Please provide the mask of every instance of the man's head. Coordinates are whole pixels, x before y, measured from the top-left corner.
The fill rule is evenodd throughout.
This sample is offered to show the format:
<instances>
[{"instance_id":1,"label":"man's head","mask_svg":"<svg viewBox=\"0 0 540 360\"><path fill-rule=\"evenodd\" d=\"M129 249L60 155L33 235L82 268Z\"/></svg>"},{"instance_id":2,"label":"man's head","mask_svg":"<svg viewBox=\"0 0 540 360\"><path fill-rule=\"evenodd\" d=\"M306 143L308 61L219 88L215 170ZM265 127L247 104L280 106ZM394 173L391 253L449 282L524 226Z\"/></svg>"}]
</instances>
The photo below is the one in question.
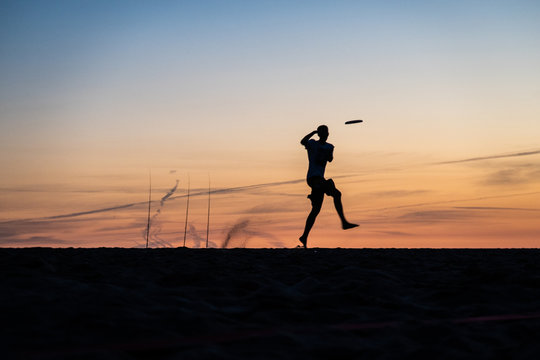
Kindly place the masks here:
<instances>
[{"instance_id":1,"label":"man's head","mask_svg":"<svg viewBox=\"0 0 540 360\"><path fill-rule=\"evenodd\" d=\"M327 139L329 135L329 131L327 126L325 125L320 125L317 129L317 133L321 141L325 142Z\"/></svg>"}]
</instances>

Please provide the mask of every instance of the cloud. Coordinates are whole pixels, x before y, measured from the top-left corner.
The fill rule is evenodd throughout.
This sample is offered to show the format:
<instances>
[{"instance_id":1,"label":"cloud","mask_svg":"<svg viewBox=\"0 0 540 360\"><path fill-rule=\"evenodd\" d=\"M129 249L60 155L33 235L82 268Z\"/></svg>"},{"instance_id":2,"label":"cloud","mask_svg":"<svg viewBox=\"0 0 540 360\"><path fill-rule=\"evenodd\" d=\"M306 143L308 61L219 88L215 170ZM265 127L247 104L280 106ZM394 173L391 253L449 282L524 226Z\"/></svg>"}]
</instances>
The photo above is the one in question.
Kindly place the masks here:
<instances>
[{"instance_id":1,"label":"cloud","mask_svg":"<svg viewBox=\"0 0 540 360\"><path fill-rule=\"evenodd\" d=\"M536 164L523 164L510 167L508 167L489 174L483 182L486 185L504 186L513 185L519 185L531 183L535 183L540 181L540 165Z\"/></svg>"},{"instance_id":2,"label":"cloud","mask_svg":"<svg viewBox=\"0 0 540 360\"><path fill-rule=\"evenodd\" d=\"M428 210L424 211L419 211L407 213L398 217L398 220L403 220L407 222L424 223L428 223L460 220L471 217L470 212L465 211L453 210Z\"/></svg>"},{"instance_id":3,"label":"cloud","mask_svg":"<svg viewBox=\"0 0 540 360\"><path fill-rule=\"evenodd\" d=\"M291 193L276 191L270 191L267 189L254 190L250 190L250 194L256 195L269 196L277 196L290 197L301 198L305 198L310 191L306 184L305 192L299 193Z\"/></svg>"},{"instance_id":4,"label":"cloud","mask_svg":"<svg viewBox=\"0 0 540 360\"><path fill-rule=\"evenodd\" d=\"M58 193L100 193L106 191L100 190L95 190L87 189L89 190L81 189L66 189L64 185L62 188L43 187L43 186L38 187L36 186L31 186L27 187L8 187L0 188L0 192L23 192L25 193L30 192L34 193L38 192L53 193L53 192Z\"/></svg>"},{"instance_id":5,"label":"cloud","mask_svg":"<svg viewBox=\"0 0 540 360\"><path fill-rule=\"evenodd\" d=\"M461 207L454 207L455 209L472 210L484 210L505 211L531 211L533 212L540 211L540 209L528 208L521 208L501 207L488 207L474 206L466 207L468 206L463 206Z\"/></svg>"},{"instance_id":6,"label":"cloud","mask_svg":"<svg viewBox=\"0 0 540 360\"><path fill-rule=\"evenodd\" d=\"M12 230L13 229L0 229L0 239L9 238L14 236L17 235L17 232Z\"/></svg>"},{"instance_id":7,"label":"cloud","mask_svg":"<svg viewBox=\"0 0 540 360\"><path fill-rule=\"evenodd\" d=\"M108 193L119 193L136 194L140 193L140 189L135 187L117 186L110 186L100 187L96 189L78 188L68 184L32 184L28 185L15 187L0 187L0 192L9 193L81 193L85 194Z\"/></svg>"},{"instance_id":8,"label":"cloud","mask_svg":"<svg viewBox=\"0 0 540 360\"><path fill-rule=\"evenodd\" d=\"M239 221L232 226L227 233L227 234L223 242L221 247L223 248L227 248L233 239L240 236L243 236L244 240L242 245L239 247L245 247L247 240L245 234L245 230L249 224L249 220L245 219Z\"/></svg>"},{"instance_id":9,"label":"cloud","mask_svg":"<svg viewBox=\"0 0 540 360\"><path fill-rule=\"evenodd\" d=\"M408 237L410 236L414 236L415 234L405 232L397 231L372 231L372 233L377 233L385 235L396 236L404 236Z\"/></svg>"},{"instance_id":10,"label":"cloud","mask_svg":"<svg viewBox=\"0 0 540 360\"><path fill-rule=\"evenodd\" d=\"M35 246L47 246L64 245L69 243L52 236L45 236L42 234L58 234L60 227L64 233L68 232L72 229L78 229L83 224L93 220L89 219L70 219L68 220L48 221L44 220L30 221L13 221L0 224L0 246L14 246L18 247Z\"/></svg>"},{"instance_id":11,"label":"cloud","mask_svg":"<svg viewBox=\"0 0 540 360\"><path fill-rule=\"evenodd\" d=\"M221 246L222 248L233 247L238 247L243 248L247 246L247 242L252 238L256 237L269 239L274 246L282 247L283 245L274 235L254 229L259 229L262 227L260 222L255 222L249 219L239 219L234 225L230 227Z\"/></svg>"},{"instance_id":12,"label":"cloud","mask_svg":"<svg viewBox=\"0 0 540 360\"><path fill-rule=\"evenodd\" d=\"M260 189L285 185L296 184L301 183L306 181L303 179L294 179L296 180L291 180L275 182L258 184L244 186L218 189L213 190L209 193L214 194L228 194L238 192L243 192ZM197 195L207 195L209 191L201 192L195 194Z\"/></svg>"},{"instance_id":13,"label":"cloud","mask_svg":"<svg viewBox=\"0 0 540 360\"><path fill-rule=\"evenodd\" d=\"M52 245L65 245L70 242L52 237L44 236L33 236L26 238L0 238L0 245L3 246L19 247L40 246L46 246L48 247Z\"/></svg>"},{"instance_id":14,"label":"cloud","mask_svg":"<svg viewBox=\"0 0 540 360\"><path fill-rule=\"evenodd\" d=\"M367 194L367 196L380 197L403 197L428 193L431 191L427 190L393 190L391 191L383 191Z\"/></svg>"},{"instance_id":15,"label":"cloud","mask_svg":"<svg viewBox=\"0 0 540 360\"><path fill-rule=\"evenodd\" d=\"M104 233L119 231L123 233L136 232L141 226L141 222L132 221L129 225L113 227L99 226L100 223L109 224L114 223L106 214L101 217L64 218L55 220L36 220L14 221L0 223L0 240L4 243L14 242L20 245L16 246L28 246L20 242L27 241L27 244L35 246L75 245L79 245L83 242L80 238L81 231L90 231L95 233L95 238L99 240ZM55 237L61 235L67 237L74 240L67 242L62 242ZM48 238L52 239L50 244L46 242Z\"/></svg>"},{"instance_id":16,"label":"cloud","mask_svg":"<svg viewBox=\"0 0 540 360\"><path fill-rule=\"evenodd\" d=\"M307 180L303 179L293 179L295 180L290 180L274 182L235 187L220 189L211 190L211 194L225 194L237 192L241 191L242 192L266 188L276 187L278 186L296 184L303 183ZM340 176L334 176L333 179L340 178L344 178L353 177L357 175L342 175ZM197 195L207 195L209 191L205 190L207 191L197 193Z\"/></svg>"},{"instance_id":17,"label":"cloud","mask_svg":"<svg viewBox=\"0 0 540 360\"><path fill-rule=\"evenodd\" d=\"M38 219L49 220L67 218L75 217L92 214L112 211L122 209L128 208L136 205L148 203L146 202L140 202L138 203L134 203L122 205L107 208L85 211L72 213L68 214L58 215L47 217L38 218ZM20 220L23 221L25 220Z\"/></svg>"},{"instance_id":18,"label":"cloud","mask_svg":"<svg viewBox=\"0 0 540 360\"><path fill-rule=\"evenodd\" d=\"M7 234L3 236L9 236L9 234L16 235L34 233L47 232L53 230L61 224L63 229L79 228L83 224L94 220L92 219L62 219L57 221L45 220L33 220L11 221L0 223L0 234Z\"/></svg>"},{"instance_id":19,"label":"cloud","mask_svg":"<svg viewBox=\"0 0 540 360\"><path fill-rule=\"evenodd\" d=\"M490 174L488 178L484 182L485 184L492 185L512 185L521 183L526 182L524 178L521 175L519 170L515 169L506 169L504 170L500 170L494 173Z\"/></svg>"},{"instance_id":20,"label":"cloud","mask_svg":"<svg viewBox=\"0 0 540 360\"><path fill-rule=\"evenodd\" d=\"M487 160L506 158L511 158L527 156L535 155L540 154L540 150L534 150L530 151L521 152L506 154L492 155L480 157L476 157L464 159L448 161L433 163L433 165L438 165L453 164L471 162Z\"/></svg>"},{"instance_id":21,"label":"cloud","mask_svg":"<svg viewBox=\"0 0 540 360\"><path fill-rule=\"evenodd\" d=\"M112 232L126 230L140 229L141 227L142 222L138 222L135 221L131 222L131 223L119 226L111 226L103 227L95 229L95 232ZM146 227L145 230L146 232Z\"/></svg>"},{"instance_id":22,"label":"cloud","mask_svg":"<svg viewBox=\"0 0 540 360\"><path fill-rule=\"evenodd\" d=\"M110 207L90 210L57 215L45 217L11 220L0 223L0 224L15 221L52 220L77 217L99 213L108 212L139 206L148 206L148 201L141 201ZM291 180L258 184L227 188L217 189L211 190L210 193L215 195L236 193L239 192L248 192L252 190L275 187L285 185L301 183L305 181L305 179L294 179L296 180ZM191 193L190 197L208 196L208 189ZM179 195L175 196L167 196L167 200L169 200L185 198L188 195ZM334 176L334 178L343 178L355 176L355 175ZM155 199L152 203L156 202Z\"/></svg>"},{"instance_id":23,"label":"cloud","mask_svg":"<svg viewBox=\"0 0 540 360\"><path fill-rule=\"evenodd\" d=\"M294 211L298 211L303 208L304 202L293 202L295 203L287 202L283 202L285 203L263 204L257 205L241 211L238 213L249 214L265 214L282 213ZM307 198L304 195L303 198ZM306 199L306 202L310 201Z\"/></svg>"},{"instance_id":24,"label":"cloud","mask_svg":"<svg viewBox=\"0 0 540 360\"><path fill-rule=\"evenodd\" d=\"M536 191L534 192L529 192L517 193L501 195L488 196L469 198L465 198L450 200L436 201L428 202L416 203L405 205L393 206L389 207L379 208L365 209L368 211L378 211L393 210L397 209L419 207L424 206L439 205L455 203L463 202L476 201L495 199L516 197L536 195L540 194L540 191Z\"/></svg>"},{"instance_id":25,"label":"cloud","mask_svg":"<svg viewBox=\"0 0 540 360\"><path fill-rule=\"evenodd\" d=\"M191 223L189 223L188 232L192 239L193 243L192 247L194 248L198 248L202 247L201 244L206 244L206 239L199 235L199 234L195 226Z\"/></svg>"},{"instance_id":26,"label":"cloud","mask_svg":"<svg viewBox=\"0 0 540 360\"><path fill-rule=\"evenodd\" d=\"M199 233L195 226L191 223L189 223L188 232L192 240L192 247L195 248L199 248L206 247L206 237L203 238ZM217 244L210 240L208 240L208 246L212 248L216 248ZM206 236L206 231L205 234Z\"/></svg>"},{"instance_id":27,"label":"cloud","mask_svg":"<svg viewBox=\"0 0 540 360\"><path fill-rule=\"evenodd\" d=\"M79 222L94 221L95 219L86 216L97 214L106 214L117 211L124 210L133 210L139 211L148 206L148 201L140 201L108 207L42 217L10 220L0 222L0 232L10 237L3 236L4 239L16 240L16 237L26 236L38 233L47 233L55 230L59 223L62 223L69 228L77 225L74 223ZM248 192L254 190L263 189L304 182L304 178L291 180L250 185L237 187L217 189L212 190L210 194L219 195L223 195L242 192ZM151 223L151 227L150 239L155 246L173 246L159 237L161 229L158 221ZM186 197L186 195L174 195L177 184L160 199L152 201L153 204L157 203L162 206L165 201L169 201ZM251 237L263 237L272 238L266 234L249 230L245 230L243 236L246 242ZM203 196L207 197L208 193L207 189L202 190L191 194L192 197Z\"/></svg>"}]
</instances>

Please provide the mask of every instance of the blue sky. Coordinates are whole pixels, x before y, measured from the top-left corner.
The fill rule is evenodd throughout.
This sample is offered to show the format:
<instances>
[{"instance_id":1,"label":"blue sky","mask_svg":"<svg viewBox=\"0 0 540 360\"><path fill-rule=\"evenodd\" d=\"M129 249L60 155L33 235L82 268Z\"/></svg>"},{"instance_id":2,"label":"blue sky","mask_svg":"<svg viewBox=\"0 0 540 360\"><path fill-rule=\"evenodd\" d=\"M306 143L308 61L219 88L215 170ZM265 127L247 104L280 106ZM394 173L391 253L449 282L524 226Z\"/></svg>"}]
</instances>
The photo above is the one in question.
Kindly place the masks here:
<instances>
[{"instance_id":1,"label":"blue sky","mask_svg":"<svg viewBox=\"0 0 540 360\"><path fill-rule=\"evenodd\" d=\"M374 193L399 193L398 185L441 182L438 191L407 190L420 196L411 203L427 203L456 197L458 183L465 199L475 192L522 193L535 190L536 162L522 157L496 161L498 155L537 151L540 128L540 2L530 1L3 1L0 5L0 167L0 187L7 190L21 185L42 189L102 190L127 186L130 192L145 192L148 168L155 168L156 183L166 190L175 182L168 173L173 169L206 183L207 173L212 173L217 185L226 187L292 180L305 176L306 158L297 141L319 124L328 123L337 158L330 169L332 177L354 173L374 174L375 170L480 157L493 159L474 168L438 169L435 181L427 173L403 175L407 180L384 178ZM0 212L4 219L84 211L141 201L116 193L90 199L76 197L59 199L54 191L39 198L22 199L3 189L4 205ZM508 188L477 188L484 177L507 178ZM359 118L366 120L361 126L345 127L343 121ZM360 197L352 202L360 212L364 203ZM522 204L503 203L501 207L517 207ZM528 181L518 181L515 174L522 174ZM351 192L362 193L352 183Z\"/></svg>"}]
</instances>

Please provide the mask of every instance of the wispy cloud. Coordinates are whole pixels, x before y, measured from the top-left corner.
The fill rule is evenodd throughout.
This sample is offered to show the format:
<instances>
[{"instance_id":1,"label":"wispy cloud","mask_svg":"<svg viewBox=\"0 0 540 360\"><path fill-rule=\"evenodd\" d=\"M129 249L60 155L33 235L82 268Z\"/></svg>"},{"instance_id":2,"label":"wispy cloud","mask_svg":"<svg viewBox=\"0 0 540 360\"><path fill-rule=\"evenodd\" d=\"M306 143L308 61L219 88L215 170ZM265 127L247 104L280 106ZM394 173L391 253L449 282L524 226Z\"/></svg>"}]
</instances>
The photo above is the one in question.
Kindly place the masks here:
<instances>
[{"instance_id":1,"label":"wispy cloud","mask_svg":"<svg viewBox=\"0 0 540 360\"><path fill-rule=\"evenodd\" d=\"M491 167L495 166L496 171L489 173L481 183L482 185L495 186L506 186L525 185L540 182L540 165L537 163L530 163L526 164L520 163L516 160L513 165L507 162L492 164ZM506 159L518 159L532 156L540 154L540 150L536 150L524 151L505 154L499 154L484 156L433 163L432 165L442 165L468 163L485 161L489 160Z\"/></svg>"},{"instance_id":2,"label":"wispy cloud","mask_svg":"<svg viewBox=\"0 0 540 360\"><path fill-rule=\"evenodd\" d=\"M52 236L46 236L43 234L58 234L61 228L63 234L70 233L86 226L94 220L87 218L73 218L71 219L47 220L37 220L15 221L0 223L0 246L38 246L65 245L73 242L64 241ZM47 242L50 238L51 242Z\"/></svg>"},{"instance_id":3,"label":"wispy cloud","mask_svg":"<svg viewBox=\"0 0 540 360\"><path fill-rule=\"evenodd\" d=\"M298 179L282 181L266 183L249 185L245 186L217 189L210 192L213 194L225 194L232 193L240 191L242 192L260 189L265 188L277 187L278 186L296 184L303 183L307 180L303 179ZM342 178L347 178L356 176L358 175L341 175L339 176L334 176L333 179ZM208 192L207 191L203 191L195 194L202 195L206 196Z\"/></svg>"},{"instance_id":4,"label":"wispy cloud","mask_svg":"<svg viewBox=\"0 0 540 360\"><path fill-rule=\"evenodd\" d=\"M489 174L483 182L483 184L488 185L506 186L511 185L519 185L540 182L540 164L520 164L502 169Z\"/></svg>"},{"instance_id":5,"label":"wispy cloud","mask_svg":"<svg viewBox=\"0 0 540 360\"><path fill-rule=\"evenodd\" d=\"M305 192L300 193L296 193L280 191L276 191L268 190L268 188L259 189L255 190L250 190L249 193L255 195L259 195L267 197L270 196L290 197L299 198L304 198L306 197L308 192L310 191L307 185L306 184Z\"/></svg>"},{"instance_id":6,"label":"wispy cloud","mask_svg":"<svg viewBox=\"0 0 540 360\"><path fill-rule=\"evenodd\" d=\"M505 154L491 155L480 157L476 157L464 159L455 160L433 163L433 165L455 164L462 163L480 161L496 159L509 158L522 157L527 156L536 155L540 154L540 150L531 150L533 151L528 151Z\"/></svg>"},{"instance_id":7,"label":"wispy cloud","mask_svg":"<svg viewBox=\"0 0 540 360\"><path fill-rule=\"evenodd\" d=\"M267 204L265 203L254 206L241 211L238 213L251 214L264 214L281 213L285 213L293 211L298 211L304 208L303 205L305 204L302 202L298 202L294 203L294 205L290 202L286 203L285 202L281 203L277 203ZM304 195L303 198L307 198Z\"/></svg>"},{"instance_id":8,"label":"wispy cloud","mask_svg":"<svg viewBox=\"0 0 540 360\"><path fill-rule=\"evenodd\" d=\"M90 210L57 215L35 218L19 219L0 222L0 224L16 221L50 220L69 218L77 217L99 213L109 212L139 206L148 206L148 201L141 201L110 207ZM292 180L282 181L235 187L216 189L210 191L211 194L216 195L220 195L244 192L248 192L252 190L276 187L284 185L295 184L305 182L305 179L296 179ZM190 193L190 197L208 196L208 190L202 190ZM166 196L166 200L170 200L184 198L188 195L180 195L172 196L168 194ZM335 177L333 178L340 178L351 177L355 175L344 175ZM157 201L152 201L153 203Z\"/></svg>"},{"instance_id":9,"label":"wispy cloud","mask_svg":"<svg viewBox=\"0 0 540 360\"><path fill-rule=\"evenodd\" d=\"M63 229L70 229L80 227L77 222L86 222L95 220L91 215L100 214L104 215L115 211L139 211L148 205L148 201L140 201L108 207L42 217L10 220L0 222L0 232L3 240L24 243L23 239L31 239L27 245L32 243L39 244L39 239L34 235L52 232L61 224ZM304 178L291 180L249 185L229 188L214 189L210 192L217 196L246 192L250 192L304 182ZM242 240L240 245L244 246L251 237L267 238L272 244L281 244L275 238L268 234L256 231L253 225L240 230ZM158 209L154 215L159 214L164 203L176 199L186 198L186 195L175 195L178 183L158 200L151 201L153 206L157 205ZM160 238L161 230L159 222L154 217L150 237L155 246L172 246L171 244ZM208 196L208 189L201 189L191 193L191 197ZM251 209L255 212L264 213L273 210L262 207ZM123 226L119 228L104 227L98 231L104 229L114 231L123 230ZM131 228L142 226L139 222L125 226ZM196 229L192 229L191 236L195 236ZM52 245L57 244L61 246L61 242L51 242ZM46 243L44 237L41 243Z\"/></svg>"},{"instance_id":10,"label":"wispy cloud","mask_svg":"<svg viewBox=\"0 0 540 360\"><path fill-rule=\"evenodd\" d=\"M49 187L45 187L30 186L26 187L4 187L0 188L0 192L11 193L100 193L104 192L103 190L83 189L67 189L64 187L60 188L54 187L55 188Z\"/></svg>"},{"instance_id":11,"label":"wispy cloud","mask_svg":"<svg viewBox=\"0 0 540 360\"><path fill-rule=\"evenodd\" d=\"M11 229L0 229L0 239L4 239L13 237L13 236L17 235L17 232Z\"/></svg>"},{"instance_id":12,"label":"wispy cloud","mask_svg":"<svg viewBox=\"0 0 540 360\"><path fill-rule=\"evenodd\" d=\"M372 231L372 233L375 233L385 235L395 236L408 237L413 236L416 234L404 232L398 231Z\"/></svg>"},{"instance_id":13,"label":"wispy cloud","mask_svg":"<svg viewBox=\"0 0 540 360\"><path fill-rule=\"evenodd\" d=\"M197 248L206 247L206 237L200 236L199 232L193 223L189 223L188 232L189 236L191 239L193 248ZM216 243L210 240L208 240L208 246L212 248L216 248L217 247Z\"/></svg>"},{"instance_id":14,"label":"wispy cloud","mask_svg":"<svg viewBox=\"0 0 540 360\"><path fill-rule=\"evenodd\" d=\"M248 219L244 219L239 221L232 226L227 233L221 247L226 248L231 244L231 240L232 240L237 237L244 235L243 238L244 240L239 247L245 247L246 244L248 239L245 235L245 231L249 224L249 220Z\"/></svg>"},{"instance_id":15,"label":"wispy cloud","mask_svg":"<svg viewBox=\"0 0 540 360\"><path fill-rule=\"evenodd\" d=\"M388 191L383 191L375 192L364 195L365 196L371 196L380 198L381 197L394 197L392 198L411 196L425 194L431 192L428 190L392 190Z\"/></svg>"},{"instance_id":16,"label":"wispy cloud","mask_svg":"<svg viewBox=\"0 0 540 360\"><path fill-rule=\"evenodd\" d=\"M127 224L116 226L109 226L105 227L97 228L93 231L98 232L103 232L101 233L109 232L113 232L129 230L130 231L141 228L142 222L133 221Z\"/></svg>"},{"instance_id":17,"label":"wispy cloud","mask_svg":"<svg viewBox=\"0 0 540 360\"><path fill-rule=\"evenodd\" d=\"M540 212L540 209L528 208L522 208L502 207L490 207L472 206L468 207L466 206L462 206L460 207L454 207L454 209L473 210L478 210L485 211L483 210L491 211L489 210L498 211L523 211L536 212Z\"/></svg>"},{"instance_id":18,"label":"wispy cloud","mask_svg":"<svg viewBox=\"0 0 540 360\"><path fill-rule=\"evenodd\" d=\"M20 247L37 246L46 246L65 245L70 243L64 240L58 239L54 237L44 236L32 236L25 238L0 238L0 246Z\"/></svg>"},{"instance_id":19,"label":"wispy cloud","mask_svg":"<svg viewBox=\"0 0 540 360\"><path fill-rule=\"evenodd\" d=\"M240 219L228 229L224 240L221 246L222 248L233 247L246 247L249 240L255 237L269 239L273 246L282 247L283 245L274 235L259 230L261 226L260 222L256 222L249 219Z\"/></svg>"},{"instance_id":20,"label":"wispy cloud","mask_svg":"<svg viewBox=\"0 0 540 360\"><path fill-rule=\"evenodd\" d=\"M61 194L70 193L82 194L120 193L130 194L141 193L139 188L132 186L102 186L95 188L83 188L77 187L71 184L66 184L58 183L56 184L32 184L17 186L0 187L0 192L7 193L57 193Z\"/></svg>"},{"instance_id":21,"label":"wispy cloud","mask_svg":"<svg viewBox=\"0 0 540 360\"><path fill-rule=\"evenodd\" d=\"M93 210L78 212L68 214L58 215L47 217L43 217L38 219L49 220L67 218L75 217L92 214L112 211L116 210L125 209L136 205L145 204L145 202L137 202L139 203L134 203L116 206L114 207L105 208Z\"/></svg>"},{"instance_id":22,"label":"wispy cloud","mask_svg":"<svg viewBox=\"0 0 540 360\"><path fill-rule=\"evenodd\" d=\"M463 198L451 200L447 200L427 202L414 203L405 205L393 206L388 207L367 209L367 211L375 211L394 210L398 209L420 207L424 206L441 205L455 203L486 200L506 198L527 196L536 195L540 194L540 191L536 191L534 192L530 192L516 193L501 195L485 196L479 197Z\"/></svg>"},{"instance_id":23,"label":"wispy cloud","mask_svg":"<svg viewBox=\"0 0 540 360\"><path fill-rule=\"evenodd\" d=\"M460 220L471 217L470 213L466 211L452 210L427 210L425 211L420 211L410 212L400 216L397 220L403 220L407 222L432 223L434 222L451 221Z\"/></svg>"}]
</instances>

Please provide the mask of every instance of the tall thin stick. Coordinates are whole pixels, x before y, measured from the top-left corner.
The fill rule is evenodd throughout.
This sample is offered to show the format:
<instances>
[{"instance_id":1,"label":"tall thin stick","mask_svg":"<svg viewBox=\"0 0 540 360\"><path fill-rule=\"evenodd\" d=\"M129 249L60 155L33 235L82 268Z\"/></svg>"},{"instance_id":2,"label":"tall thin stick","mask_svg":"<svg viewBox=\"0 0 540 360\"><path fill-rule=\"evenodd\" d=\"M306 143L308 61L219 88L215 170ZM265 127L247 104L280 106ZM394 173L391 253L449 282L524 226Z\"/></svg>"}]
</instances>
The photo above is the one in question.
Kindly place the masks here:
<instances>
[{"instance_id":1,"label":"tall thin stick","mask_svg":"<svg viewBox=\"0 0 540 360\"><path fill-rule=\"evenodd\" d=\"M186 244L187 227L188 219L189 206L190 192L190 178L188 173L188 182L187 197L186 212L185 225L184 240L183 245L185 248Z\"/></svg>"},{"instance_id":2,"label":"tall thin stick","mask_svg":"<svg viewBox=\"0 0 540 360\"><path fill-rule=\"evenodd\" d=\"M208 181L209 181L208 194L208 209L207 224L206 243L206 248L208 248L209 236L209 230L210 212L210 189L211 191L210 182L210 175Z\"/></svg>"},{"instance_id":3,"label":"tall thin stick","mask_svg":"<svg viewBox=\"0 0 540 360\"><path fill-rule=\"evenodd\" d=\"M150 219L151 201L151 170L149 170L149 191L148 210L147 224L146 235L146 249L148 248L149 242L150 223Z\"/></svg>"}]
</instances>

